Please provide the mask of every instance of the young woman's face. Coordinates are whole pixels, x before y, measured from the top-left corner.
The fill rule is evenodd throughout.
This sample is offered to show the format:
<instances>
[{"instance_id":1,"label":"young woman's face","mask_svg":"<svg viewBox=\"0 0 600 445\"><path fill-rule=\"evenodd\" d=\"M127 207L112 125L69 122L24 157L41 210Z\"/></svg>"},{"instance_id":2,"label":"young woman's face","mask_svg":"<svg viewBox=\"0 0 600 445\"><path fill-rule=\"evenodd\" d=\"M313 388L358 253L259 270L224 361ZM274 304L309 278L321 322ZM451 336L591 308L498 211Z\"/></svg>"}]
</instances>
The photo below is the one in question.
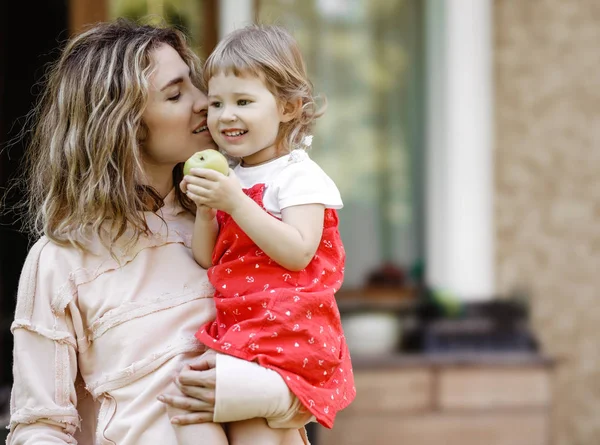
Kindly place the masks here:
<instances>
[{"instance_id":1,"label":"young woman's face","mask_svg":"<svg viewBox=\"0 0 600 445\"><path fill-rule=\"evenodd\" d=\"M150 79L148 103L142 117L147 128L146 137L142 144L144 149L144 161L150 169L160 168L171 169L178 163L186 161L192 154L203 149L215 147L207 127L207 97L191 83L189 68L175 49L165 43L152 53L155 69Z\"/></svg>"},{"instance_id":2,"label":"young woman's face","mask_svg":"<svg viewBox=\"0 0 600 445\"><path fill-rule=\"evenodd\" d=\"M276 157L278 153L276 141L281 121L285 122L287 118L277 100L267 87L261 78L251 75L242 76L220 73L211 78L208 85L209 95L208 127L216 143L231 156L242 158L245 165L252 165L267 161Z\"/></svg>"}]
</instances>

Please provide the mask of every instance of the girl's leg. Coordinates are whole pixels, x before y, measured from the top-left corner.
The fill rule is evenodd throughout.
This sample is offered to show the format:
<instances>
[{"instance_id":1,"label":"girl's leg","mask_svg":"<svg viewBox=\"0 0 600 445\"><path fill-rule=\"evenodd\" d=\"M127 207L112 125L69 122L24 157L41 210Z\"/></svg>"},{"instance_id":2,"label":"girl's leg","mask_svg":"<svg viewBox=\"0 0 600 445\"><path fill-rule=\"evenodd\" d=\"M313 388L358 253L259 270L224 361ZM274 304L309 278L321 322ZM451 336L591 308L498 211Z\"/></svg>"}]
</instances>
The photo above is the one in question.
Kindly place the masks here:
<instances>
[{"instance_id":1,"label":"girl's leg","mask_svg":"<svg viewBox=\"0 0 600 445\"><path fill-rule=\"evenodd\" d=\"M223 428L220 424L214 423L203 423L199 424L179 425L173 425L177 439L178 445L228 445L228 441Z\"/></svg>"},{"instance_id":2,"label":"girl's leg","mask_svg":"<svg viewBox=\"0 0 600 445\"><path fill-rule=\"evenodd\" d=\"M304 443L298 430L270 428L265 419L261 418L247 420L229 423L227 427L229 441L230 445L303 445Z\"/></svg>"}]
</instances>

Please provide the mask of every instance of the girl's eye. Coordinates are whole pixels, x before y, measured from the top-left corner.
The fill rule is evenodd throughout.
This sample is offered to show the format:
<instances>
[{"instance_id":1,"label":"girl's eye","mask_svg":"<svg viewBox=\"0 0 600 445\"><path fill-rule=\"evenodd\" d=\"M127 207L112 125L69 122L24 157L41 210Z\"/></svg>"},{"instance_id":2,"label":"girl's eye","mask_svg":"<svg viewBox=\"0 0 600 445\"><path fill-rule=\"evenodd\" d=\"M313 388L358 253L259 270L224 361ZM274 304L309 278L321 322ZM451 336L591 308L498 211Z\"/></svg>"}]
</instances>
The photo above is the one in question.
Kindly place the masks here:
<instances>
[{"instance_id":1,"label":"girl's eye","mask_svg":"<svg viewBox=\"0 0 600 445\"><path fill-rule=\"evenodd\" d=\"M219 108L221 107L221 103L216 101L214 101L210 103L210 106L214 108Z\"/></svg>"},{"instance_id":2,"label":"girl's eye","mask_svg":"<svg viewBox=\"0 0 600 445\"><path fill-rule=\"evenodd\" d=\"M243 106L247 105L251 103L249 100L244 99L240 99L239 101L238 99L238 104L239 106Z\"/></svg>"},{"instance_id":3,"label":"girl's eye","mask_svg":"<svg viewBox=\"0 0 600 445\"><path fill-rule=\"evenodd\" d=\"M180 98L181 94L182 93L177 93L176 95L168 98L169 101L176 101Z\"/></svg>"}]
</instances>

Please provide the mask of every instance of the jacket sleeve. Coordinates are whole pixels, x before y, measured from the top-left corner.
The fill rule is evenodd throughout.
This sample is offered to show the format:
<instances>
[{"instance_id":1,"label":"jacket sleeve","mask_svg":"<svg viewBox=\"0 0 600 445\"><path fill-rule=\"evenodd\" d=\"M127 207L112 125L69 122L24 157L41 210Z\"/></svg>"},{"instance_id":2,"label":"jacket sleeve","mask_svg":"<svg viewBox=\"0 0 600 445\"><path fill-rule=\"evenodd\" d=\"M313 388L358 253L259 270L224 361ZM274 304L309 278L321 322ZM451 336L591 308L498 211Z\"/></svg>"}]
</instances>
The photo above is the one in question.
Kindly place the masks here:
<instances>
[{"instance_id":1,"label":"jacket sleeve","mask_svg":"<svg viewBox=\"0 0 600 445\"><path fill-rule=\"evenodd\" d=\"M214 422L221 423L257 418L265 418L269 426L273 428L300 428L313 419L312 415L289 389L280 375L275 371L262 367L255 363L243 360L224 354L216 354L216 394L215 409L213 418Z\"/></svg>"},{"instance_id":2,"label":"jacket sleeve","mask_svg":"<svg viewBox=\"0 0 600 445\"><path fill-rule=\"evenodd\" d=\"M76 407L77 401L74 382L77 374L76 341L67 305L60 302L70 300L64 297L71 292L69 286L58 285L68 273L47 249L48 239L42 238L30 250L20 276L15 317L11 329L14 339L13 364L13 385L11 397L10 430L6 445L33 445L76 444L73 434L79 426L79 417Z\"/></svg>"}]
</instances>

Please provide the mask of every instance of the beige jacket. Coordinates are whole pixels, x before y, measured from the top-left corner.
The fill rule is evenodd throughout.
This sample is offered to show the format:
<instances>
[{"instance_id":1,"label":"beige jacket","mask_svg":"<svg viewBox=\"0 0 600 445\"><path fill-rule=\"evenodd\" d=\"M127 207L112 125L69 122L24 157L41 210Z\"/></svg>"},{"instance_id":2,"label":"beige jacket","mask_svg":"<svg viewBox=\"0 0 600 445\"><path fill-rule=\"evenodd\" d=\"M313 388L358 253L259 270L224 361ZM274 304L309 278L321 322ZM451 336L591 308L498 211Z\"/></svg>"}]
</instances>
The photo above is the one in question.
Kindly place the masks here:
<instances>
[{"instance_id":1,"label":"beige jacket","mask_svg":"<svg viewBox=\"0 0 600 445\"><path fill-rule=\"evenodd\" d=\"M205 271L194 262L190 248L194 217L175 204L172 192L159 214L147 213L146 218L154 236L141 239L133 250L116 244L119 262L115 261L97 241L89 243L93 253L82 253L74 248L59 246L43 237L30 250L21 274L15 318L12 328L14 339L14 382L12 394L9 445L91 444L142 445L159 442L163 445L176 445L176 439L164 405L156 400L157 395L165 391L185 361L202 353L206 349L193 336L200 325L214 317L213 292ZM243 361L222 356L217 359L217 399L214 421L224 422L253 417L265 417L274 427L301 427L309 418L278 374Z\"/></svg>"}]
</instances>

